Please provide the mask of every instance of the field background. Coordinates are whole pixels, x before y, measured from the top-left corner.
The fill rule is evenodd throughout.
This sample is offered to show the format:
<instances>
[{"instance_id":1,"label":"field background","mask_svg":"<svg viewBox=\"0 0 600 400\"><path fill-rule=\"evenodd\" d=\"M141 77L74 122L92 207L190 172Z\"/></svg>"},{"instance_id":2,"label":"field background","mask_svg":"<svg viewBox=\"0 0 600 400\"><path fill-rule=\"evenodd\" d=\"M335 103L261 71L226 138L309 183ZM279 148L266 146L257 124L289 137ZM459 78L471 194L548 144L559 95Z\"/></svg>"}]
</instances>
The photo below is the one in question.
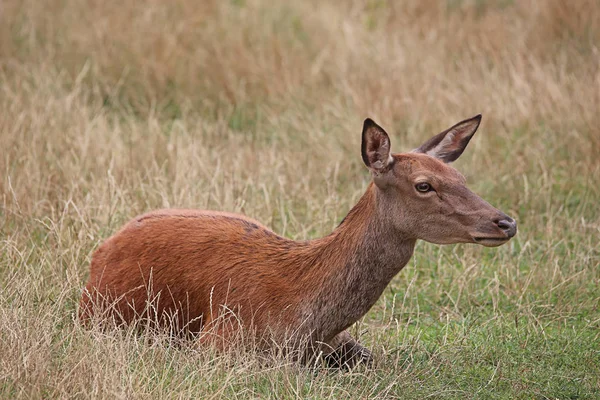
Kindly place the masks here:
<instances>
[{"instance_id":1,"label":"field background","mask_svg":"<svg viewBox=\"0 0 600 400\"><path fill-rule=\"evenodd\" d=\"M0 398L415 398L600 398L600 1L497 1L286 1L248 0L224 1L6 0L0 1ZM362 120L371 116L391 133L393 151L406 151L454 123L482 112L483 124L456 167L467 176L471 189L519 221L519 233L509 244L493 250L471 245L441 247L419 242L413 260L392 282L376 306L352 331L375 352L376 366L347 373L306 370L282 360L263 365L250 354L215 355L197 351L193 346L176 346L164 337L137 336L127 331L103 332L81 328L74 317L92 251L130 217L159 207L192 207L242 212L297 240L328 235L364 191L370 179L359 155Z\"/></svg>"}]
</instances>

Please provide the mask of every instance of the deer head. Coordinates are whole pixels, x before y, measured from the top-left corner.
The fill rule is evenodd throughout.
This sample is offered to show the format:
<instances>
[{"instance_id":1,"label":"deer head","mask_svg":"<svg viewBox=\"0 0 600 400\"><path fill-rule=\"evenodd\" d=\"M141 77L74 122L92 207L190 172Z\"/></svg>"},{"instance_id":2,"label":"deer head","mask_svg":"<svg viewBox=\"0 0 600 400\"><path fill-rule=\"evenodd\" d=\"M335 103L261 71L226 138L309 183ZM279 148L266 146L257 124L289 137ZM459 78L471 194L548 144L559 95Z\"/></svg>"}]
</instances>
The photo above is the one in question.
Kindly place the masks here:
<instances>
[{"instance_id":1,"label":"deer head","mask_svg":"<svg viewBox=\"0 0 600 400\"><path fill-rule=\"evenodd\" d=\"M386 132L371 119L365 120L362 135L362 159L371 172L376 187L378 212L400 233L407 237L419 239L438 244L475 243L491 247L504 244L516 234L517 228L514 220L485 201L466 187L464 177L449 164L461 155L480 124L481 114L459 123L431 138L418 148L409 153L392 154L390 140Z\"/></svg>"}]
</instances>

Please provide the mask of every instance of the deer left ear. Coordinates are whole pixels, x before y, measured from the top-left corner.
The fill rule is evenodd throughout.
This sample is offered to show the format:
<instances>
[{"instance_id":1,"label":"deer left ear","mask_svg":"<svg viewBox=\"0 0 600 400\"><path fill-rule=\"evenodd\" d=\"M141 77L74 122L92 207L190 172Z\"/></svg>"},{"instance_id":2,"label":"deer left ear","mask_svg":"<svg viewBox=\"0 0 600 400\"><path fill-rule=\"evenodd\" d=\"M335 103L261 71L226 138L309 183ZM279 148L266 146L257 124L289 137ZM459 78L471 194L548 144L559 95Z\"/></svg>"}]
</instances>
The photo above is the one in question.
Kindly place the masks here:
<instances>
[{"instance_id":1,"label":"deer left ear","mask_svg":"<svg viewBox=\"0 0 600 400\"><path fill-rule=\"evenodd\" d=\"M368 118L364 122L362 134L362 141L361 150L362 158L365 164L372 172L378 173L385 172L392 161L390 140L385 130L378 125L372 120Z\"/></svg>"},{"instance_id":2,"label":"deer left ear","mask_svg":"<svg viewBox=\"0 0 600 400\"><path fill-rule=\"evenodd\" d=\"M482 116L480 114L476 116L460 122L448 129L433 137L413 151L426 154L439 159L446 163L454 162L463 152L472 137L478 128L480 124Z\"/></svg>"}]
</instances>

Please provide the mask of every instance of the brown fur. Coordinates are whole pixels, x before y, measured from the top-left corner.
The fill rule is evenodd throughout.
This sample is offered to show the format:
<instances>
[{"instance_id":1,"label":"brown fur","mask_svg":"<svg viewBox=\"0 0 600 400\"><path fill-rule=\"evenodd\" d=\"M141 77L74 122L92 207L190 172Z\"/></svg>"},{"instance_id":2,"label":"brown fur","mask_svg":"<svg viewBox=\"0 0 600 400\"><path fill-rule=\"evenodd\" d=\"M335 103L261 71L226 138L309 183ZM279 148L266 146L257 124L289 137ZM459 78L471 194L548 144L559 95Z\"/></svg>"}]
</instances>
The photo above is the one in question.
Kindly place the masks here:
<instances>
[{"instance_id":1,"label":"brown fur","mask_svg":"<svg viewBox=\"0 0 600 400\"><path fill-rule=\"evenodd\" d=\"M409 262L417 238L441 243L473 241L472 230L499 235L492 219L505 216L464 187L464 177L451 167L428 155L416 153L389 155L389 139L382 129L375 135L378 145L366 144L365 162L376 158L378 169L371 167L374 179L364 195L335 231L323 238L302 242L293 241L279 236L258 222L241 215L208 211L186 210L159 210L135 218L102 244L93 256L90 277L81 299L80 316L85 322L99 312L105 312L120 323L130 323L140 318L175 327L179 331L197 333L213 328L225 336L228 331L216 323L227 310L242 327L250 328L260 337L268 334L281 341L291 334L307 338L310 346L322 342L334 349L342 349L368 361L371 355L344 331L365 314L377 300L389 282ZM437 188L436 195L415 193L414 179L426 179ZM366 124L363 141L372 138Z\"/></svg>"}]
</instances>

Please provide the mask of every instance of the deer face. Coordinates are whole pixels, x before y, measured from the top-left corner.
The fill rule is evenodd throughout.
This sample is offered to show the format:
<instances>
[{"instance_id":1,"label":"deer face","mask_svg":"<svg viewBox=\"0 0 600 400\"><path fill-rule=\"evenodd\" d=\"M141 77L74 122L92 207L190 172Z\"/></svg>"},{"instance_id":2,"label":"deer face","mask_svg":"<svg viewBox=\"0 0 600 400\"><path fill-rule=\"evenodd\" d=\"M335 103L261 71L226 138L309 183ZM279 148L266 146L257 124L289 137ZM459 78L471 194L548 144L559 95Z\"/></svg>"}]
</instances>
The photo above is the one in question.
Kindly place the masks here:
<instances>
[{"instance_id":1,"label":"deer face","mask_svg":"<svg viewBox=\"0 0 600 400\"><path fill-rule=\"evenodd\" d=\"M363 129L362 155L365 163L371 171L377 192L377 199L379 211L398 231L413 238L439 244L466 243L476 243L491 247L500 245L506 242L517 233L516 222L505 214L492 206L466 187L464 177L455 169L448 164L460 156L478 127L481 119L479 115L473 118L463 121L435 136L411 153L391 154L389 137L385 131L371 120L366 120Z\"/></svg>"}]
</instances>

